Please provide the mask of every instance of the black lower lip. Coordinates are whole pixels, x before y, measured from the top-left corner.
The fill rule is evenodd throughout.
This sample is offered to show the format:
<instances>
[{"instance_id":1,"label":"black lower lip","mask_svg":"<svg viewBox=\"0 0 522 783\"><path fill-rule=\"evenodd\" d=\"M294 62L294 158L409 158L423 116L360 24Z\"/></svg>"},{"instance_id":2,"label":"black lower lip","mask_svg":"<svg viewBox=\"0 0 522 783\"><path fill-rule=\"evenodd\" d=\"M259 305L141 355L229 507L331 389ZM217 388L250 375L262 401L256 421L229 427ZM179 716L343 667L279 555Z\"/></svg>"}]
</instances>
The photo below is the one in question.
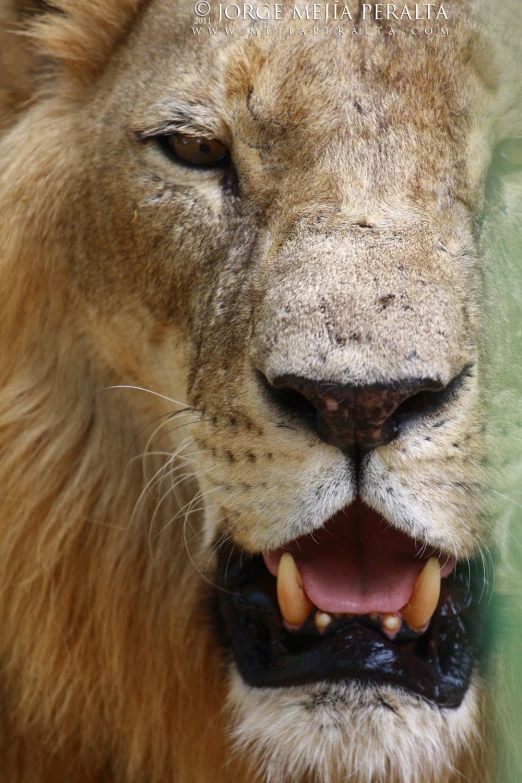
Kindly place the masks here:
<instances>
[{"instance_id":1,"label":"black lower lip","mask_svg":"<svg viewBox=\"0 0 522 783\"><path fill-rule=\"evenodd\" d=\"M230 648L242 679L252 687L286 687L322 681L334 682L351 680L372 684L386 684L402 688L440 706L455 708L460 705L467 691L478 655L482 633L482 608L485 603L484 574L481 564L467 564L443 580L439 604L427 631L419 637L404 643L392 642L363 618L344 619L336 623L326 635L318 633L311 623L301 633L290 632L284 627L277 603L274 578L268 573L261 556L247 557L234 548L222 549L218 561L216 601L222 641ZM475 600L475 585L479 585L480 601Z\"/></svg>"}]
</instances>

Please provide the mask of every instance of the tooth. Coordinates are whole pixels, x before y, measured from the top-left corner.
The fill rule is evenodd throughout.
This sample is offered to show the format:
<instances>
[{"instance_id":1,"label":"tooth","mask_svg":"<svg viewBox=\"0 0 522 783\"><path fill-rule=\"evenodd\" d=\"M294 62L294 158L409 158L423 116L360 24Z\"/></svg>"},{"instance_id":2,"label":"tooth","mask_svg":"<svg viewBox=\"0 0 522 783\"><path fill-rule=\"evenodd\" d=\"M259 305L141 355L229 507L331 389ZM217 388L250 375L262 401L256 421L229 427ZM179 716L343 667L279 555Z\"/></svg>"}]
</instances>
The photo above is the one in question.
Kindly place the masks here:
<instances>
[{"instance_id":1,"label":"tooth","mask_svg":"<svg viewBox=\"0 0 522 783\"><path fill-rule=\"evenodd\" d=\"M299 626L303 624L313 610L314 606L306 594L303 587L302 580L292 555L286 551L282 556L279 564L279 568L277 580L277 593L280 609L284 619L291 625Z\"/></svg>"},{"instance_id":2,"label":"tooth","mask_svg":"<svg viewBox=\"0 0 522 783\"><path fill-rule=\"evenodd\" d=\"M314 619L315 623L318 630L323 630L330 626L333 621L332 616L326 613L321 612L317 612Z\"/></svg>"},{"instance_id":3,"label":"tooth","mask_svg":"<svg viewBox=\"0 0 522 783\"><path fill-rule=\"evenodd\" d=\"M379 612L375 611L371 611L368 615L370 619L374 620L378 619L380 615Z\"/></svg>"},{"instance_id":4,"label":"tooth","mask_svg":"<svg viewBox=\"0 0 522 783\"><path fill-rule=\"evenodd\" d=\"M401 614L413 630L420 630L424 628L431 618L437 606L441 588L440 565L437 558L431 557L426 563L422 571L417 578L413 588L412 594L408 602L401 610Z\"/></svg>"},{"instance_id":5,"label":"tooth","mask_svg":"<svg viewBox=\"0 0 522 783\"><path fill-rule=\"evenodd\" d=\"M401 619L397 614L393 613L387 613L383 614L382 623L385 629L393 633L397 632L399 630L401 623Z\"/></svg>"}]
</instances>

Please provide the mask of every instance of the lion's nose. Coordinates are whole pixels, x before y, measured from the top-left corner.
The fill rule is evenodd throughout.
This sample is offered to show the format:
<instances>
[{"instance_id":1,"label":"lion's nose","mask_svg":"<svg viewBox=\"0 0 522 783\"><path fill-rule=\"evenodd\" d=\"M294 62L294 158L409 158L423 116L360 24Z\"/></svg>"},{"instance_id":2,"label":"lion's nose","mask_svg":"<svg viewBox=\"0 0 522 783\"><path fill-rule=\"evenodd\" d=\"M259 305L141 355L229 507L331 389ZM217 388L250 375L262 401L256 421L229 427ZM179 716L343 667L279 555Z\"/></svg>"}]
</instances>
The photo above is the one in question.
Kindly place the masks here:
<instances>
[{"instance_id":1,"label":"lion's nose","mask_svg":"<svg viewBox=\"0 0 522 783\"><path fill-rule=\"evenodd\" d=\"M376 384L364 386L340 385L323 381L314 381L294 376L283 376L275 379L268 387L272 397L285 411L313 428L322 440L346 451L352 451L354 446L366 450L390 443L398 435L402 421L410 417L427 415L440 405L445 384L438 380L427 378L417 378L394 381L388 384Z\"/></svg>"}]
</instances>

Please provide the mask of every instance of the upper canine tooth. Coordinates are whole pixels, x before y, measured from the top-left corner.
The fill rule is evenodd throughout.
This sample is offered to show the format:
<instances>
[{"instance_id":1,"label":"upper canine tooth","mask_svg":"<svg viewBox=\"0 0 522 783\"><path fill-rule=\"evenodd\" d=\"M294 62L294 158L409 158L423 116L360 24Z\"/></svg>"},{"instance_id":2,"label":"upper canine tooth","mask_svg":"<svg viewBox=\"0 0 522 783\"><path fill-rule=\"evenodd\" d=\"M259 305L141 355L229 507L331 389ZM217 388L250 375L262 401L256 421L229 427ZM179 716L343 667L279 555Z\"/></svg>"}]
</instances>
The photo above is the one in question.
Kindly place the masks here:
<instances>
[{"instance_id":1,"label":"upper canine tooth","mask_svg":"<svg viewBox=\"0 0 522 783\"><path fill-rule=\"evenodd\" d=\"M279 568L277 580L277 593L279 605L283 618L291 625L299 626L303 624L313 610L314 606L306 594L303 587L302 580L293 557L289 552L285 552L282 556L279 564Z\"/></svg>"},{"instance_id":2,"label":"upper canine tooth","mask_svg":"<svg viewBox=\"0 0 522 783\"><path fill-rule=\"evenodd\" d=\"M422 571L416 579L411 596L408 602L401 610L402 615L410 627L414 630L420 630L424 628L431 618L437 606L439 600L441 585L440 564L437 558L432 557L428 559Z\"/></svg>"}]
</instances>

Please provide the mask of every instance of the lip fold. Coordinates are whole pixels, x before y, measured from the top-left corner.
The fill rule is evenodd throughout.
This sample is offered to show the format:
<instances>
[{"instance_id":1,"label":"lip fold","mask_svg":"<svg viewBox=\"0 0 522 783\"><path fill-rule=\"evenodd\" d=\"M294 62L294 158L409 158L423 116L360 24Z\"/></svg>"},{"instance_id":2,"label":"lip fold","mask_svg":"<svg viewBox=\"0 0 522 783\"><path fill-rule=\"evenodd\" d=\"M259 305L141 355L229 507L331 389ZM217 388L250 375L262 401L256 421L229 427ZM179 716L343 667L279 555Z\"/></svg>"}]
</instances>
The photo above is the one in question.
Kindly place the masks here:
<instances>
[{"instance_id":1,"label":"lip fold","mask_svg":"<svg viewBox=\"0 0 522 783\"><path fill-rule=\"evenodd\" d=\"M216 594L217 625L222 642L233 654L240 673L247 684L256 687L285 687L313 682L352 679L368 683L397 685L442 706L455 707L460 704L468 687L482 637L482 612L474 595L478 593L483 605L488 589L481 561L456 564L455 560L423 548L422 543L393 528L375 512L359 502L332 517L320 530L263 555L250 556L231 545L219 549ZM284 585L290 598L282 597L280 567L284 554L289 583ZM285 620L287 599L296 612Z\"/></svg>"}]
</instances>

